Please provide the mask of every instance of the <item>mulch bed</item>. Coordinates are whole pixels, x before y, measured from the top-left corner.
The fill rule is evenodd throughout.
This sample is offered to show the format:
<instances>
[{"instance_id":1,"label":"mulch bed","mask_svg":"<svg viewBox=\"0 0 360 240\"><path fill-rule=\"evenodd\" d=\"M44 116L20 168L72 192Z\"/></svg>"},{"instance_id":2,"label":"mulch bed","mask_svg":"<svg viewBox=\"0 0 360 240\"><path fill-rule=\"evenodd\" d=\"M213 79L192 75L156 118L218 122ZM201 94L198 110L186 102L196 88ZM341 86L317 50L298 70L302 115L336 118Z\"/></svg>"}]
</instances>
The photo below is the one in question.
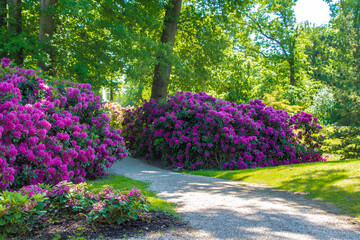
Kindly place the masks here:
<instances>
[{"instance_id":1,"label":"mulch bed","mask_svg":"<svg viewBox=\"0 0 360 240\"><path fill-rule=\"evenodd\" d=\"M24 235L8 236L9 239L17 239L22 240L29 239L44 240L55 239L59 240L78 239L111 239L128 238L132 236L140 236L149 232L163 232L172 229L181 231L190 228L187 223L181 220L181 218L165 214L162 212L151 211L143 214L139 219L126 222L123 225L99 223L92 224L86 222L86 217L82 215L61 217L56 217L45 220L37 220L32 226L32 231L28 232Z\"/></svg>"}]
</instances>

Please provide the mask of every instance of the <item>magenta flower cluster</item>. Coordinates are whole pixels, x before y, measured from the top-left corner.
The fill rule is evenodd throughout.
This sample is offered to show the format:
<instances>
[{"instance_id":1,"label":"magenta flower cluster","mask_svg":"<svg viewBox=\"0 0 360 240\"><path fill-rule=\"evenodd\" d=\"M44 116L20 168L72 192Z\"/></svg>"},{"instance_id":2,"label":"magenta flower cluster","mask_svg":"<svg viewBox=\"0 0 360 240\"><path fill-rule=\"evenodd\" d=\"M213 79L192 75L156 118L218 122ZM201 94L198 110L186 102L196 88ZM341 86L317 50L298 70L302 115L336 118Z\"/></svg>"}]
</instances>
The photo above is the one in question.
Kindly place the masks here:
<instances>
[{"instance_id":1,"label":"magenta flower cluster","mask_svg":"<svg viewBox=\"0 0 360 240\"><path fill-rule=\"evenodd\" d=\"M106 111L107 111L108 115L110 118L110 126L114 127L115 128L121 128L121 124L123 120L123 113L127 110L132 108L134 108L130 106L126 107L123 107L119 104L115 102L108 102L103 105L103 106Z\"/></svg>"},{"instance_id":2,"label":"magenta flower cluster","mask_svg":"<svg viewBox=\"0 0 360 240\"><path fill-rule=\"evenodd\" d=\"M194 94L190 92L179 92L173 96L167 96L166 100L159 102L152 100L137 108L126 110L123 117L124 136L128 148L138 154L143 154L147 158L160 159L168 166L172 168L177 167L189 169L211 168L230 169L242 169L310 162L325 161L320 149L320 139L314 136L322 128L317 122L317 118L308 113L302 112L293 116L288 115L286 111L276 110L272 106L267 106L259 99L254 100L247 104L237 104L217 99L203 92Z\"/></svg>"},{"instance_id":3,"label":"magenta flower cluster","mask_svg":"<svg viewBox=\"0 0 360 240\"><path fill-rule=\"evenodd\" d=\"M127 156L120 130L109 127L110 119L104 111L99 97L94 95L89 84L72 83L68 81L58 82L46 82L38 76L36 72L30 69L23 69L9 66L9 59L4 58L1 63L0 72L0 189L13 188L19 188L25 185L42 183L55 184L62 181L84 182L86 178L95 178L104 174L104 167L110 167L117 160Z\"/></svg>"}]
</instances>

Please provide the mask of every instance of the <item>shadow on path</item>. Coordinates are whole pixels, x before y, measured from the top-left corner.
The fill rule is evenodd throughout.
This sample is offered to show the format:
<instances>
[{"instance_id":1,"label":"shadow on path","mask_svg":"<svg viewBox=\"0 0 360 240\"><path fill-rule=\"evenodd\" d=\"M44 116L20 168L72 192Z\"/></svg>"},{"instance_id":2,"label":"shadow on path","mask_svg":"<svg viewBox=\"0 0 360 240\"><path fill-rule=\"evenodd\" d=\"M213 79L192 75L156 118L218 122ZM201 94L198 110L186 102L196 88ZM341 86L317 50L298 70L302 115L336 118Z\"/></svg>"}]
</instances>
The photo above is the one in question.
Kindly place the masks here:
<instances>
[{"instance_id":1,"label":"shadow on path","mask_svg":"<svg viewBox=\"0 0 360 240\"><path fill-rule=\"evenodd\" d=\"M138 180L151 182L150 189L156 191L160 197L178 204L178 212L183 213L185 220L189 221L191 226L205 232L204 238L217 239L353 239L360 240L360 232L358 228L341 217L331 214L318 208L316 202L295 194L275 190L263 187L259 187L242 185L236 182L207 177L177 173L151 166L137 159L128 158L112 166L108 173L119 174ZM196 237L187 239L198 239Z\"/></svg>"}]
</instances>

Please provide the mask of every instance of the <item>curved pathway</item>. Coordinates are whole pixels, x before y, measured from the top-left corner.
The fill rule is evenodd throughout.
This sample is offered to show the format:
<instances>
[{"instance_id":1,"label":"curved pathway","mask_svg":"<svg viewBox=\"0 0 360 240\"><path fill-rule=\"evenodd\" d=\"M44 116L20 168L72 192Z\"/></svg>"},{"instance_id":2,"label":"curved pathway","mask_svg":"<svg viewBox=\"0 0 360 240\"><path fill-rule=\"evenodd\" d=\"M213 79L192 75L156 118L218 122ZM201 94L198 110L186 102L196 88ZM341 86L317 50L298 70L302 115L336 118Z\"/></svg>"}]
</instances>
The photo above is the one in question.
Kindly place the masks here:
<instances>
[{"instance_id":1,"label":"curved pathway","mask_svg":"<svg viewBox=\"0 0 360 240\"><path fill-rule=\"evenodd\" d=\"M177 212L183 214L185 220L189 221L191 227L198 229L194 231L156 233L144 236L138 239L258 239L265 240L292 239L296 240L315 239L338 239L345 240L349 239L360 240L359 224L355 224L345 217L332 214L318 208L316 202L306 199L302 196L255 185L246 185L236 182L214 178L177 173L151 166L137 159L127 158L115 164L107 173L123 175L138 180L151 182L150 189L159 193L158 196L167 200L177 203Z\"/></svg>"}]
</instances>

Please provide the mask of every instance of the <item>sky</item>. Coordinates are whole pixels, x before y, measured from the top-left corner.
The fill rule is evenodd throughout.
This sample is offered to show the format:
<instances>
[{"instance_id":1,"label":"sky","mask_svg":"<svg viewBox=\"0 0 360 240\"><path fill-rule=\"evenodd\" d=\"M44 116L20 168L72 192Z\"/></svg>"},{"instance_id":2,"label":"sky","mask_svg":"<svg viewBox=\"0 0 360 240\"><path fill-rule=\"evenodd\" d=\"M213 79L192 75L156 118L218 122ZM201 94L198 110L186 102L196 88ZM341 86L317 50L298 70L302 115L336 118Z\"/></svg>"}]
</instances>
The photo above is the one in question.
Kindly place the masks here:
<instances>
[{"instance_id":1,"label":"sky","mask_svg":"<svg viewBox=\"0 0 360 240\"><path fill-rule=\"evenodd\" d=\"M317 25L326 24L329 22L330 18L330 13L329 6L322 0L298 0L297 3L294 8L295 13L298 24L299 23L303 22L308 21Z\"/></svg>"}]
</instances>

